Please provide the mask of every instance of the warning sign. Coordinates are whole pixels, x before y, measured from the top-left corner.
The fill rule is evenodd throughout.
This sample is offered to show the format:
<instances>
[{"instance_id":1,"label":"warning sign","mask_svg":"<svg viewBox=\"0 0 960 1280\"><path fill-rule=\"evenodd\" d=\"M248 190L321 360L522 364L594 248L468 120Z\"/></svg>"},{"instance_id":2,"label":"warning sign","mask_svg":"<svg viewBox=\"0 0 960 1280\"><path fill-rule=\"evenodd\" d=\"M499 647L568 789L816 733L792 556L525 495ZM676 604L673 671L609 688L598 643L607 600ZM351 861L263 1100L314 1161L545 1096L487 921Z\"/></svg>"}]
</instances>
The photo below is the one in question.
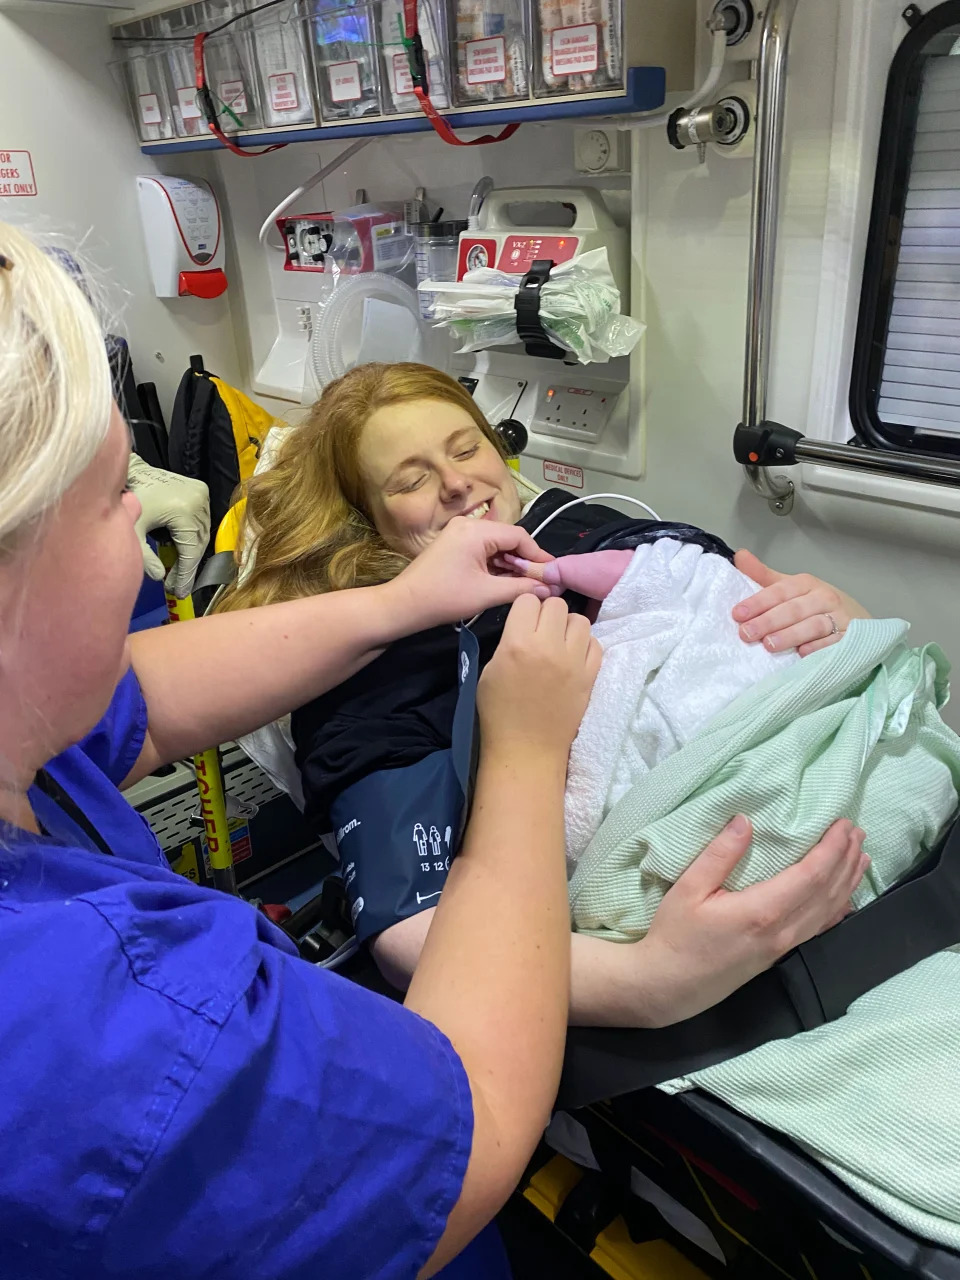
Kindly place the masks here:
<instances>
[{"instance_id":1,"label":"warning sign","mask_svg":"<svg viewBox=\"0 0 960 1280\"><path fill-rule=\"evenodd\" d=\"M503 36L468 41L465 45L466 80L468 84L502 83L507 79L505 38Z\"/></svg>"},{"instance_id":2,"label":"warning sign","mask_svg":"<svg viewBox=\"0 0 960 1280\"><path fill-rule=\"evenodd\" d=\"M553 461L545 460L543 464L543 474L545 481L581 490L584 486L584 474L581 468Z\"/></svg>"},{"instance_id":3,"label":"warning sign","mask_svg":"<svg viewBox=\"0 0 960 1280\"><path fill-rule=\"evenodd\" d=\"M413 94L414 88L413 81L408 59L406 54L401 53L393 55L392 63L393 69L394 91L397 96Z\"/></svg>"},{"instance_id":4,"label":"warning sign","mask_svg":"<svg viewBox=\"0 0 960 1280\"><path fill-rule=\"evenodd\" d=\"M567 76L575 74L597 72L599 64L599 36L597 23L558 28L553 30L551 39L552 71L555 76Z\"/></svg>"},{"instance_id":5,"label":"warning sign","mask_svg":"<svg viewBox=\"0 0 960 1280\"><path fill-rule=\"evenodd\" d=\"M24 150L12 151L0 150L0 197L21 197L37 195L37 187L30 153Z\"/></svg>"},{"instance_id":6,"label":"warning sign","mask_svg":"<svg viewBox=\"0 0 960 1280\"><path fill-rule=\"evenodd\" d=\"M269 89L271 106L274 111L296 110L299 104L296 73L287 71L269 76Z\"/></svg>"},{"instance_id":7,"label":"warning sign","mask_svg":"<svg viewBox=\"0 0 960 1280\"><path fill-rule=\"evenodd\" d=\"M328 73L331 99L335 103L358 100L362 97L362 90L360 77L359 64L356 60L341 63L331 64L328 68Z\"/></svg>"}]
</instances>

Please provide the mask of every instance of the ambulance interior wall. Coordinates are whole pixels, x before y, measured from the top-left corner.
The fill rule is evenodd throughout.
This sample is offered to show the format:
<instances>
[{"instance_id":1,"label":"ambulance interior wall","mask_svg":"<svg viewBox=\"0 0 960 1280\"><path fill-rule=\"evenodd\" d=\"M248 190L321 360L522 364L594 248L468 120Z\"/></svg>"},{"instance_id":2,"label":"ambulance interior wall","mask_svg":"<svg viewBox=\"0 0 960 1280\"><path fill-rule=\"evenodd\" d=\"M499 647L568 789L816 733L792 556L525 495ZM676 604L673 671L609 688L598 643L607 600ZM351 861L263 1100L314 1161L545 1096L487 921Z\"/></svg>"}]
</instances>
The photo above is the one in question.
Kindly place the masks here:
<instances>
[{"instance_id":1,"label":"ambulance interior wall","mask_svg":"<svg viewBox=\"0 0 960 1280\"><path fill-rule=\"evenodd\" d=\"M908 482L869 483L846 473L795 469L799 492L792 515L780 518L749 488L731 453L731 435L740 415L751 174L750 160L713 155L700 167L694 154L673 152L659 133L637 135L632 178L597 180L616 216L632 222L635 281L633 312L650 326L633 364L631 412L646 441L646 470L640 481L619 480L586 467L586 490L621 489L650 501L665 518L693 520L787 571L810 570L850 590L875 612L911 619L914 642L936 640L960 662L960 492ZM118 90L104 66L110 53L104 16L96 11L0 15L0 146L32 150L40 194L34 199L0 201L2 216L35 220L86 242L86 252L127 296L124 317L141 380L157 380L166 410L190 353L202 351L210 367L248 387L276 334L272 294L282 255L265 255L255 241L260 222L285 194L336 154L343 143L298 144L256 161L213 152L152 160L140 154ZM899 0L850 0L839 15L833 0L807 0L799 9L791 53L781 233L769 415L809 433L840 440L850 436L845 399L879 115L890 54L903 34ZM501 186L589 183L573 169L573 125L525 125L511 141L493 148L453 149L429 134L376 140L301 202L304 212L344 206L362 186L371 200L404 198L422 184L432 208L442 204L450 217L464 215L471 186L486 172ZM147 279L133 178L153 170L212 178L226 212L228 292L218 302L156 300ZM295 417L295 404L266 402ZM860 83L866 96L857 109L853 86ZM946 716L960 729L956 706Z\"/></svg>"},{"instance_id":2,"label":"ambulance interior wall","mask_svg":"<svg viewBox=\"0 0 960 1280\"><path fill-rule=\"evenodd\" d=\"M15 9L0 11L0 149L29 150L36 176L37 196L0 199L0 218L48 233L67 249L81 246L82 255L104 296L116 330L129 336L137 380L156 382L165 414L169 412L180 377L192 354L202 352L210 368L232 380L240 378L232 312L234 292L201 304L189 299L157 299L150 283L137 203L136 175L158 172L216 178L216 167L207 152L190 158L162 157L162 165L141 154L118 84L108 65L116 56L104 10L38 4L35 11ZM228 248L227 273L235 277L235 263Z\"/></svg>"},{"instance_id":3,"label":"ambulance interior wall","mask_svg":"<svg viewBox=\"0 0 960 1280\"><path fill-rule=\"evenodd\" d=\"M672 151L659 131L636 135L632 179L587 179L573 170L573 124L524 125L511 141L492 147L454 149L428 134L374 141L305 199L303 210L317 211L353 200L355 188L365 187L369 198L402 198L423 184L432 208L442 204L448 216L464 216L473 183L486 172L500 185L596 185L618 219L631 215L635 278L632 312L649 326L633 365L631 412L645 438L646 468L639 482L585 469L586 491L627 491L651 503L666 518L697 521L737 546L748 546L780 570L813 572L847 589L877 614L910 619L914 643L936 640L960 664L960 491L902 481L871 483L836 470L793 469L798 492L792 515L778 518L749 486L732 455L731 436L740 418L752 167L750 160L711 153L702 167L694 153ZM807 0L799 7L791 52L783 195L769 415L808 434L843 441L852 435L846 401L879 121L890 55L905 32L898 0L850 0L839 16L834 0ZM254 163L221 154L217 161L237 234L249 328L238 338L245 367L257 369L275 335L270 275L280 276L281 253L266 256L254 246L258 224L283 195L338 153L335 142L291 147ZM530 459L526 471L542 482L541 461ZM960 730L960 710L955 702L945 714Z\"/></svg>"}]
</instances>

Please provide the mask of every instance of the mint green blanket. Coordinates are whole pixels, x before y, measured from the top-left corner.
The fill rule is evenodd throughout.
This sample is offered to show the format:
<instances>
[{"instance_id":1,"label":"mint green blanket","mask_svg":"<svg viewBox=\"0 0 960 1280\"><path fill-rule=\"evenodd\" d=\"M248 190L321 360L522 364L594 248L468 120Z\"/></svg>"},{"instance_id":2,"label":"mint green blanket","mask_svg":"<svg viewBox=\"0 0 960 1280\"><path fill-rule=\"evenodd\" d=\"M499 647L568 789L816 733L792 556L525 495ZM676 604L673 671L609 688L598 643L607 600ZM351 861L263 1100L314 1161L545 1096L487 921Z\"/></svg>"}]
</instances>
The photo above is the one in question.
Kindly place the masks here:
<instances>
[{"instance_id":1,"label":"mint green blanket","mask_svg":"<svg viewBox=\"0 0 960 1280\"><path fill-rule=\"evenodd\" d=\"M960 741L937 714L947 697L948 664L936 645L912 650L903 643L909 627L898 620L854 621L843 641L767 679L737 700L686 746L639 780L609 814L577 866L569 891L576 928L620 941L644 935L663 895L693 858L737 811L747 813L755 824L754 846L727 886L734 889L768 878L804 855L836 817L849 817L865 829L872 866L854 901L861 906L900 878L936 840L957 807L960 784ZM839 1021L755 1051L665 1088L704 1087L745 1113L791 1136L890 1217L921 1234L960 1249L960 951L938 954L864 996Z\"/></svg>"}]
</instances>

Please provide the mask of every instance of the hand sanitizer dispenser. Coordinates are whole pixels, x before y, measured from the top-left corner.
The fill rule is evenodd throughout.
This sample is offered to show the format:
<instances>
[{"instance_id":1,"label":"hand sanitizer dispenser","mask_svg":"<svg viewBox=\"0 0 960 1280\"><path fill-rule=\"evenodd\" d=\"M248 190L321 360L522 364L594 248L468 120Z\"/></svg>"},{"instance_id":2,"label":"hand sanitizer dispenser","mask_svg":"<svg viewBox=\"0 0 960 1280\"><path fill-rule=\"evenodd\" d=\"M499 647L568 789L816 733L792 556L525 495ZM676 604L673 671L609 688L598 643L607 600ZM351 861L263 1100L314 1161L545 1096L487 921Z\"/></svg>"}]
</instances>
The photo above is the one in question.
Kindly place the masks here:
<instances>
[{"instance_id":1,"label":"hand sanitizer dispenser","mask_svg":"<svg viewBox=\"0 0 960 1280\"><path fill-rule=\"evenodd\" d=\"M227 279L223 270L224 252L222 219L217 199L209 183L202 180L154 175L137 177L139 201L149 265L157 297L219 297L227 289Z\"/></svg>"}]
</instances>

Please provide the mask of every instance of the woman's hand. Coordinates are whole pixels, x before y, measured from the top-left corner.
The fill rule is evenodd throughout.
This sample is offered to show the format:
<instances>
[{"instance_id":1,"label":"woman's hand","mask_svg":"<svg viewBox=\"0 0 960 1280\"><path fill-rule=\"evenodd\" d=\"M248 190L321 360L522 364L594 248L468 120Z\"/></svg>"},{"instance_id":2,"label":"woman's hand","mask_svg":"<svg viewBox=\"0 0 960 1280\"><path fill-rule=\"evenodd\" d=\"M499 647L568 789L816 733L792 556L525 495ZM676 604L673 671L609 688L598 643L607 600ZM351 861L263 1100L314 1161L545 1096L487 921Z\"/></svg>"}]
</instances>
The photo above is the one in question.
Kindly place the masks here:
<instances>
[{"instance_id":1,"label":"woman's hand","mask_svg":"<svg viewBox=\"0 0 960 1280\"><path fill-rule=\"evenodd\" d=\"M735 558L735 567L764 589L735 607L732 617L740 624L740 636L747 643L762 642L770 652L780 652L795 649L804 657L841 639L852 619L871 616L856 600L829 584L808 574L788 575L769 568L749 551L739 550Z\"/></svg>"},{"instance_id":2,"label":"woman's hand","mask_svg":"<svg viewBox=\"0 0 960 1280\"><path fill-rule=\"evenodd\" d=\"M502 749L530 760L545 755L560 760L565 770L570 745L576 736L600 667L603 650L592 636L587 618L570 614L564 601L553 597L543 602L528 595L514 602L496 652L481 677L478 692L478 709L482 726L484 754Z\"/></svg>"},{"instance_id":3,"label":"woman's hand","mask_svg":"<svg viewBox=\"0 0 960 1280\"><path fill-rule=\"evenodd\" d=\"M499 572L493 560L504 553L513 553L533 561L544 561L552 558L540 549L527 532L518 526L457 516L449 522L436 539L387 587L394 599L394 607L405 611L414 610L420 629L471 618L489 608L513 602L525 593L544 598L550 590L533 580Z\"/></svg>"},{"instance_id":4,"label":"woman's hand","mask_svg":"<svg viewBox=\"0 0 960 1280\"><path fill-rule=\"evenodd\" d=\"M727 891L722 886L751 844L752 828L747 818L737 817L712 841L666 894L638 951L644 963L647 990L657 993L658 1005L651 1025L666 1025L691 1017L723 999L795 947L840 922L850 909L850 898L870 862L861 849L865 834L846 819L835 823L820 842L801 861L767 881L736 892Z\"/></svg>"}]
</instances>

